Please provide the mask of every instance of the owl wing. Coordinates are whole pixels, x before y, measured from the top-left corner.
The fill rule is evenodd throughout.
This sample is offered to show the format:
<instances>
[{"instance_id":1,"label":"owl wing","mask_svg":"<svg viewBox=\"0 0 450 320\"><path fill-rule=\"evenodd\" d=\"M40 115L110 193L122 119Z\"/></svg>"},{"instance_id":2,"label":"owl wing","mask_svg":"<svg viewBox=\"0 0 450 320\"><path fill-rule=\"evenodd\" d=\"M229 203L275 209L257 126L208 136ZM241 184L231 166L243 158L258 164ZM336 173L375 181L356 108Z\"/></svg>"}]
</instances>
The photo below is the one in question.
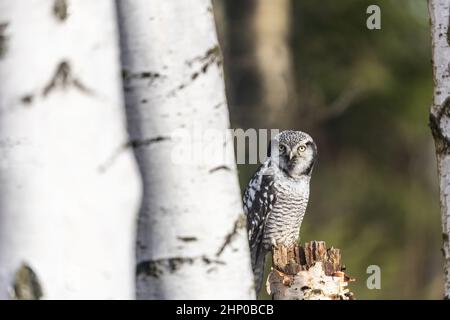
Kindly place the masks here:
<instances>
[{"instance_id":1,"label":"owl wing","mask_svg":"<svg viewBox=\"0 0 450 320\"><path fill-rule=\"evenodd\" d=\"M247 222L248 236L252 258L253 267L259 259L259 257L263 250L262 243L266 221L271 212L276 199L276 195L273 189L274 181L274 176L271 169L268 165L263 165L254 175L250 181L244 193L243 201L244 207L244 211L247 217Z\"/></svg>"}]
</instances>

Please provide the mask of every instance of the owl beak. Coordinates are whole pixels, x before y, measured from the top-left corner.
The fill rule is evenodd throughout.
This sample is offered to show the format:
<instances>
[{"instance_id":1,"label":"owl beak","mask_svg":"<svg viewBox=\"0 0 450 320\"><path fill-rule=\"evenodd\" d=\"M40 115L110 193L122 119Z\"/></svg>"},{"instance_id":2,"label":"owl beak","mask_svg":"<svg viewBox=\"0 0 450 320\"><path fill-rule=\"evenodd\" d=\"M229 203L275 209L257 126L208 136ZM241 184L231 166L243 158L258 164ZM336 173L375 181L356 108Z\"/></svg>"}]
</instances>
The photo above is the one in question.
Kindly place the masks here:
<instances>
[{"instance_id":1,"label":"owl beak","mask_svg":"<svg viewBox=\"0 0 450 320\"><path fill-rule=\"evenodd\" d=\"M289 152L289 160L292 160L294 156L294 153L293 152Z\"/></svg>"}]
</instances>

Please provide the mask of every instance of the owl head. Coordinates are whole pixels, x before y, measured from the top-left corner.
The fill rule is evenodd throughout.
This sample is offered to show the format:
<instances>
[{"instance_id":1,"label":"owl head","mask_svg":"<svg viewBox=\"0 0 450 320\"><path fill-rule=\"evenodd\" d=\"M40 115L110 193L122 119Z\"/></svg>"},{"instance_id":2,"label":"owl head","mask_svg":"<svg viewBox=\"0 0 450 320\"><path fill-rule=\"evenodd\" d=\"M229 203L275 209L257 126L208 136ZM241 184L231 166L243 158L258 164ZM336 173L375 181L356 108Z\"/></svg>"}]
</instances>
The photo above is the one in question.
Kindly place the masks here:
<instances>
[{"instance_id":1,"label":"owl head","mask_svg":"<svg viewBox=\"0 0 450 320\"><path fill-rule=\"evenodd\" d=\"M281 132L272 139L269 149L269 156L272 162L281 170L289 176L293 178L297 178L305 175L310 176L317 157L317 148L311 136L301 131L286 130Z\"/></svg>"}]
</instances>

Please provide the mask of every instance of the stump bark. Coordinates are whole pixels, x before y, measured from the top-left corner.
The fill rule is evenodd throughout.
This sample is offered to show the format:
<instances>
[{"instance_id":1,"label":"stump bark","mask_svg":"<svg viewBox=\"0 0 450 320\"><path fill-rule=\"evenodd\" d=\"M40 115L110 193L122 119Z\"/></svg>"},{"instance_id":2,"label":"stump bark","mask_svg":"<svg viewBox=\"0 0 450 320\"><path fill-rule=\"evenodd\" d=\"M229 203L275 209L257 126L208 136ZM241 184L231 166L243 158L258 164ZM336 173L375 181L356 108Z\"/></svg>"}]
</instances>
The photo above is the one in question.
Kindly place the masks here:
<instances>
[{"instance_id":1,"label":"stump bark","mask_svg":"<svg viewBox=\"0 0 450 320\"><path fill-rule=\"evenodd\" d=\"M283 246L274 247L272 251L273 266L267 281L267 290L274 300L353 300L353 295L347 287L348 283L354 280L349 277L345 274L345 266L342 265L340 250L332 247L327 249L325 242L321 241L306 242L304 248L297 245L288 248Z\"/></svg>"}]
</instances>

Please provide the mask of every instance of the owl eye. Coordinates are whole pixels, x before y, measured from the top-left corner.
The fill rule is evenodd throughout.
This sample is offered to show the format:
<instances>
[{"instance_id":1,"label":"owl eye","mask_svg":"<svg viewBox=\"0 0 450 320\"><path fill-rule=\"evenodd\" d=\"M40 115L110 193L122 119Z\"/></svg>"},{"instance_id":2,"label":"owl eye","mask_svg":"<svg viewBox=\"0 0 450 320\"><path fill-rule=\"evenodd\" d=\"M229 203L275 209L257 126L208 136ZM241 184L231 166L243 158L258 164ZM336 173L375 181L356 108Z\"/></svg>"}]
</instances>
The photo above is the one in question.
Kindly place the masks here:
<instances>
[{"instance_id":1,"label":"owl eye","mask_svg":"<svg viewBox=\"0 0 450 320\"><path fill-rule=\"evenodd\" d=\"M280 144L278 148L279 148L279 152L282 153L285 151L285 146Z\"/></svg>"},{"instance_id":2,"label":"owl eye","mask_svg":"<svg viewBox=\"0 0 450 320\"><path fill-rule=\"evenodd\" d=\"M298 147L298 152L301 153L299 152L304 152L306 150L306 146L302 145Z\"/></svg>"}]
</instances>

